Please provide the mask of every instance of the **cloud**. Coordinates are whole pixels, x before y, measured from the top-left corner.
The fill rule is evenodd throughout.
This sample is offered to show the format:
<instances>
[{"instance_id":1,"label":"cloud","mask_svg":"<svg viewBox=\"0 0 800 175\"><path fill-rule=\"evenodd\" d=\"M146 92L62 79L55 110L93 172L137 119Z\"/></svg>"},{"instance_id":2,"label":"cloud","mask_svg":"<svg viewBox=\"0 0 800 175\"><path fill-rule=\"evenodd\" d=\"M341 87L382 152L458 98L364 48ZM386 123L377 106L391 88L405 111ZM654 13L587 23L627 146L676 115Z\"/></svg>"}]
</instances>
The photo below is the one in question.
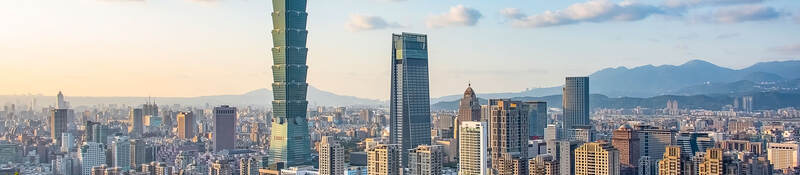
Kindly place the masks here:
<instances>
[{"instance_id":1,"label":"cloud","mask_svg":"<svg viewBox=\"0 0 800 175\"><path fill-rule=\"evenodd\" d=\"M800 55L800 44L790 44L792 45L788 45L771 48L768 50L782 54L791 55Z\"/></svg>"},{"instance_id":2,"label":"cloud","mask_svg":"<svg viewBox=\"0 0 800 175\"><path fill-rule=\"evenodd\" d=\"M752 4L761 3L766 0L666 0L663 6L668 8L677 9L683 9L700 7L709 6L723 6L727 5L746 4Z\"/></svg>"},{"instance_id":3,"label":"cloud","mask_svg":"<svg viewBox=\"0 0 800 175\"><path fill-rule=\"evenodd\" d=\"M396 28L403 26L399 24L394 22L388 22L382 18L377 16L353 15L351 15L349 21L345 26L351 31L356 31L373 30L389 28Z\"/></svg>"},{"instance_id":4,"label":"cloud","mask_svg":"<svg viewBox=\"0 0 800 175\"><path fill-rule=\"evenodd\" d=\"M565 9L556 11L546 11L540 14L515 18L512 25L516 27L527 27L531 28L556 26L586 22L593 22L597 23L611 21L636 21L644 19L655 14L659 14L663 12L659 7L628 1L618 3L614 3L607 0L592 0L587 2L574 4Z\"/></svg>"},{"instance_id":5,"label":"cloud","mask_svg":"<svg viewBox=\"0 0 800 175\"><path fill-rule=\"evenodd\" d=\"M516 8L505 8L500 11L500 14L507 18L512 19L520 19L525 17L526 15L522 13L520 9Z\"/></svg>"},{"instance_id":6,"label":"cloud","mask_svg":"<svg viewBox=\"0 0 800 175\"><path fill-rule=\"evenodd\" d=\"M429 17L426 23L429 28L438 28L454 26L473 26L477 24L482 15L478 10L471 8L466 7L462 5L456 5L458 6L451 7L449 11L440 15L436 15Z\"/></svg>"},{"instance_id":7,"label":"cloud","mask_svg":"<svg viewBox=\"0 0 800 175\"><path fill-rule=\"evenodd\" d=\"M713 21L723 23L738 23L748 21L758 21L775 19L781 17L782 13L778 12L775 8L758 5L747 5L745 6L739 6L724 8L720 9L712 14L713 18Z\"/></svg>"}]
</instances>

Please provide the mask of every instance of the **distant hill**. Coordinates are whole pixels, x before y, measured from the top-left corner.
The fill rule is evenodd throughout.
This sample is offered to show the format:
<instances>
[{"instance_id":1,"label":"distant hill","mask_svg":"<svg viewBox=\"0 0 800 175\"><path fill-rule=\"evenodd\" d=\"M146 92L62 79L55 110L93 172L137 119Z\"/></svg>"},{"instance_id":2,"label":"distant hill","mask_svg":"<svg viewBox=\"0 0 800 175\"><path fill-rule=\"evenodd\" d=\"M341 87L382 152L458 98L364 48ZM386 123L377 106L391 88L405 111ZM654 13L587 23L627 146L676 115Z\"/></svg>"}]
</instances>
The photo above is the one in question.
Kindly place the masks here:
<instances>
[{"instance_id":1,"label":"distant hill","mask_svg":"<svg viewBox=\"0 0 800 175\"><path fill-rule=\"evenodd\" d=\"M612 97L647 97L661 95L669 95L678 90L692 86L714 83L729 83L743 80L747 80L755 82L772 82L784 80L784 78L795 79L800 76L800 61L767 62L763 63L759 63L744 69L737 70L721 67L705 61L699 60L693 60L678 66L669 65L657 66L647 65L629 69L625 67L605 69L594 73L590 76L590 90L592 93L603 94Z\"/></svg>"},{"instance_id":2,"label":"distant hill","mask_svg":"<svg viewBox=\"0 0 800 175\"><path fill-rule=\"evenodd\" d=\"M667 95L644 98L627 97L613 98L598 94L592 94L590 97L590 108L613 108L611 109L643 107L644 108L658 109L665 108L667 100L674 100L678 101L680 108L716 110L721 110L724 106L733 104L734 98L745 96L753 96L754 109L758 110L769 109L776 109L790 107L800 108L800 94L796 93L764 92L758 92L756 93L749 93L739 94L735 96L731 95L693 95L689 96ZM562 104L562 99L561 95L550 95L552 96L534 97L519 97L511 98L512 100L527 101L544 101L548 103L548 107L555 108L561 108ZM450 101L446 102L441 102L431 105L432 111L443 111L441 110L453 111L457 110L460 101ZM485 99L479 99L482 105L486 104L489 101Z\"/></svg>"},{"instance_id":3,"label":"distant hill","mask_svg":"<svg viewBox=\"0 0 800 175\"><path fill-rule=\"evenodd\" d=\"M631 68L624 67L610 68L603 69L590 75L590 92L594 94L601 94L611 97L648 97L666 95L690 95L714 93L728 93L723 89L732 88L734 93L772 91L768 88L754 88L745 86L752 85L746 82L738 82L745 80L755 84L767 84L774 83L779 84L784 81L793 81L800 78L800 61L779 61L758 63L743 69L734 69L722 67L700 60L692 60L680 65L664 65L658 66L648 65ZM477 93L478 97L487 98L535 97L561 94L561 86L546 88L536 88L520 92L500 93ZM451 101L461 99L461 94L432 98L431 103ZM774 89L792 88L792 86L786 87L775 86ZM714 87L701 88L712 84Z\"/></svg>"},{"instance_id":4,"label":"distant hill","mask_svg":"<svg viewBox=\"0 0 800 175\"><path fill-rule=\"evenodd\" d=\"M191 97L97 97L86 97L68 96L69 92L65 92L67 96L66 99L70 102L73 107L101 104L113 104L136 105L146 103L148 99L154 101L158 104L167 105L175 104L190 105L219 105L224 104L246 106L250 105L263 106L270 106L273 98L272 90L264 89L258 89L247 93L238 95L224 95ZM310 106L320 105L329 106L350 106L354 105L361 106L374 106L385 105L386 102L378 100L367 99L350 96L339 95L310 86L308 90L308 98ZM24 96L0 96L0 104L11 103L31 104L32 99L36 99L36 103L42 106L54 105L56 100L55 96L41 96L28 95Z\"/></svg>"}]
</instances>

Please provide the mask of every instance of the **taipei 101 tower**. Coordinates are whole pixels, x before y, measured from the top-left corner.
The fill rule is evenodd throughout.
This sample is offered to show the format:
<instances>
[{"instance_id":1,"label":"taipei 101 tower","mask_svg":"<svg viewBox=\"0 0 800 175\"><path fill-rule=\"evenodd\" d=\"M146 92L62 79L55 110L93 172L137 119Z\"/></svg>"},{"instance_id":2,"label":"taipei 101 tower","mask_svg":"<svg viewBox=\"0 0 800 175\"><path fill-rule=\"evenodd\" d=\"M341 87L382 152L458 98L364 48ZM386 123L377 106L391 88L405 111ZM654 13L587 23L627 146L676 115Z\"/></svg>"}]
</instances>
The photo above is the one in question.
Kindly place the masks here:
<instances>
[{"instance_id":1,"label":"taipei 101 tower","mask_svg":"<svg viewBox=\"0 0 800 175\"><path fill-rule=\"evenodd\" d=\"M308 67L306 63L308 50L306 46L308 32L306 28L308 14L306 10L307 0L272 0L274 10L271 14L274 28L271 32L273 37L273 45L272 52L274 64L272 68L274 81L272 85L274 96L272 103L273 112L269 153L269 165L274 168L286 167L311 164L310 145L308 127L308 120L306 116L308 102L306 98L308 85L306 81Z\"/></svg>"}]
</instances>

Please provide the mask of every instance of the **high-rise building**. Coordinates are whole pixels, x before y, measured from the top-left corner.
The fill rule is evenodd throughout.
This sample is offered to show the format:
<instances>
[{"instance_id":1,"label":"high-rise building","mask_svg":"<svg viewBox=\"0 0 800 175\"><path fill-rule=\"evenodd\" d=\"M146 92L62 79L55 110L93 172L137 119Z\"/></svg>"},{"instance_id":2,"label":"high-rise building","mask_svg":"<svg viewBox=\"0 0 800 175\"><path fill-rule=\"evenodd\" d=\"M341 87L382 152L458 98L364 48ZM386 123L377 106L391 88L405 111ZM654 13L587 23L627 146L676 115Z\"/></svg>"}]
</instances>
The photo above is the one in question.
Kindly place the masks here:
<instances>
[{"instance_id":1,"label":"high-rise building","mask_svg":"<svg viewBox=\"0 0 800 175\"><path fill-rule=\"evenodd\" d=\"M390 107L390 143L402 145L402 150L407 150L412 149L419 145L431 145L431 139L430 124L431 126L430 111L429 80L427 42L427 36L422 34L403 33L401 34L392 34L392 61ZM402 151L401 161L403 168L407 166L408 155L406 151Z\"/></svg>"},{"instance_id":2,"label":"high-rise building","mask_svg":"<svg viewBox=\"0 0 800 175\"><path fill-rule=\"evenodd\" d=\"M368 175L398 175L402 174L402 167L400 164L400 160L401 145L397 144L380 144L373 147L367 151L368 157L367 168L368 166Z\"/></svg>"},{"instance_id":3,"label":"high-rise building","mask_svg":"<svg viewBox=\"0 0 800 175\"><path fill-rule=\"evenodd\" d=\"M459 141L459 175L485 175L489 174L488 166L489 168L488 147L488 127L486 122L462 122L459 128L460 132Z\"/></svg>"},{"instance_id":4,"label":"high-rise building","mask_svg":"<svg viewBox=\"0 0 800 175\"><path fill-rule=\"evenodd\" d=\"M658 165L658 161L663 157L667 146L672 145L677 145L675 139L675 132L670 130L665 130L650 126L642 125L638 125L633 128L638 132L637 135L639 136L641 153L640 156L647 156L649 162L644 163L652 167L639 167L640 169L643 168L650 170L655 170ZM644 162L640 161L640 165Z\"/></svg>"},{"instance_id":5,"label":"high-rise building","mask_svg":"<svg viewBox=\"0 0 800 175\"><path fill-rule=\"evenodd\" d=\"M680 133L677 137L677 144L681 147L682 151L682 155L687 155L691 156L695 153L700 152L706 152L706 149L713 148L715 143L708 133L690 132Z\"/></svg>"},{"instance_id":6,"label":"high-rise building","mask_svg":"<svg viewBox=\"0 0 800 175\"><path fill-rule=\"evenodd\" d=\"M68 116L69 110L67 109L52 109L51 112L49 120L50 131L51 137L56 145L61 145L61 141L62 133L67 132Z\"/></svg>"},{"instance_id":7,"label":"high-rise building","mask_svg":"<svg viewBox=\"0 0 800 175\"><path fill-rule=\"evenodd\" d=\"M259 164L259 160L255 157L247 157L245 158L241 158L239 164L240 168L239 173L240 171L240 175L259 175L258 171L260 168Z\"/></svg>"},{"instance_id":8,"label":"high-rise building","mask_svg":"<svg viewBox=\"0 0 800 175\"><path fill-rule=\"evenodd\" d=\"M666 146L663 154L662 159L658 161L658 175L682 175L691 172L692 163L691 162L686 155L682 155L681 148L677 146Z\"/></svg>"},{"instance_id":9,"label":"high-rise building","mask_svg":"<svg viewBox=\"0 0 800 175\"><path fill-rule=\"evenodd\" d=\"M79 156L81 159L82 174L86 175L91 173L92 168L96 166L101 166L99 165L105 164L106 156L106 147L104 144L93 142L85 142L81 147L79 154Z\"/></svg>"},{"instance_id":10,"label":"high-rise building","mask_svg":"<svg viewBox=\"0 0 800 175\"><path fill-rule=\"evenodd\" d=\"M227 105L223 105L219 107L215 107L213 111L214 119L214 132L213 136L214 142L214 151L230 150L235 149L236 137L236 124L237 110L235 107L231 107Z\"/></svg>"},{"instance_id":11,"label":"high-rise building","mask_svg":"<svg viewBox=\"0 0 800 175\"><path fill-rule=\"evenodd\" d=\"M794 168L798 167L798 143L789 142L785 143L767 143L767 157L772 164L775 170L782 170L785 172L791 172Z\"/></svg>"},{"instance_id":12,"label":"high-rise building","mask_svg":"<svg viewBox=\"0 0 800 175\"><path fill-rule=\"evenodd\" d=\"M282 164L287 166L306 165L311 165L307 112L308 101L306 100L308 84L306 80L308 67L306 64L308 48L306 47L307 37L306 23L308 15L306 11L307 0L273 0L273 23L273 45L272 52L274 65L272 67L274 84L272 84L274 97L272 102L273 110L269 156L272 160L269 164L274 165Z\"/></svg>"},{"instance_id":13,"label":"high-rise building","mask_svg":"<svg viewBox=\"0 0 800 175\"><path fill-rule=\"evenodd\" d=\"M61 140L62 138L62 143L60 149L61 152L71 152L71 150L75 148L75 140L72 135L72 134L68 132L63 132L62 135Z\"/></svg>"},{"instance_id":14,"label":"high-rise building","mask_svg":"<svg viewBox=\"0 0 800 175\"><path fill-rule=\"evenodd\" d=\"M112 150L113 166L121 168L121 170L126 171L131 170L131 157L130 159L131 151L130 146L131 146L130 142L127 136L114 136L111 144L112 146Z\"/></svg>"},{"instance_id":15,"label":"high-rise building","mask_svg":"<svg viewBox=\"0 0 800 175\"><path fill-rule=\"evenodd\" d=\"M142 110L143 116L159 116L159 110L157 104L154 103L149 101L145 104L143 104Z\"/></svg>"},{"instance_id":16,"label":"high-rise building","mask_svg":"<svg viewBox=\"0 0 800 175\"><path fill-rule=\"evenodd\" d=\"M527 175L527 168L526 170L528 155L527 156L528 140L528 135L527 106L523 103L519 101L497 99L493 99L488 101L491 108L491 113L489 119L490 136L491 162L492 169L500 174L512 174L517 171ZM513 167L519 167L516 169Z\"/></svg>"},{"instance_id":17,"label":"high-rise building","mask_svg":"<svg viewBox=\"0 0 800 175\"><path fill-rule=\"evenodd\" d=\"M718 148L708 148L704 156L704 160L699 164L699 168L697 170L699 175L717 175L730 174L728 173L724 173L723 164L723 153L722 149Z\"/></svg>"},{"instance_id":18,"label":"high-rise building","mask_svg":"<svg viewBox=\"0 0 800 175\"><path fill-rule=\"evenodd\" d=\"M548 117L547 110L547 103L542 101L537 101L535 102L527 102L524 104L528 105L528 119L529 123L528 127L529 132L529 136L543 138L545 135L545 128L547 124Z\"/></svg>"},{"instance_id":19,"label":"high-rise building","mask_svg":"<svg viewBox=\"0 0 800 175\"><path fill-rule=\"evenodd\" d=\"M558 131L559 131L559 129L557 125L553 124L548 124L544 131L545 132L544 139L547 143L548 147L549 145L553 145L556 140L560 139Z\"/></svg>"},{"instance_id":20,"label":"high-rise building","mask_svg":"<svg viewBox=\"0 0 800 175\"><path fill-rule=\"evenodd\" d=\"M70 109L69 104L65 99L63 94L60 90L57 95L57 100L56 109Z\"/></svg>"},{"instance_id":21,"label":"high-rise building","mask_svg":"<svg viewBox=\"0 0 800 175\"><path fill-rule=\"evenodd\" d=\"M481 107L477 97L475 93L470 84L465 91L463 96L460 102L458 114L453 128L454 132L453 135L456 143L458 143L459 132L460 126L462 122L475 121L481 121ZM456 158L458 155L458 149L459 145L457 144L455 145L456 151Z\"/></svg>"},{"instance_id":22,"label":"high-rise building","mask_svg":"<svg viewBox=\"0 0 800 175\"><path fill-rule=\"evenodd\" d=\"M178 138L185 139L190 139L194 138L194 133L196 129L195 130L194 116L192 112L179 112L176 117L178 122L177 129L177 134Z\"/></svg>"},{"instance_id":23,"label":"high-rise building","mask_svg":"<svg viewBox=\"0 0 800 175\"><path fill-rule=\"evenodd\" d=\"M319 145L319 171L320 175L344 175L345 169L345 160L344 149L338 142L336 139L328 136L323 136Z\"/></svg>"},{"instance_id":24,"label":"high-rise building","mask_svg":"<svg viewBox=\"0 0 800 175\"><path fill-rule=\"evenodd\" d=\"M359 116L362 122L366 123L370 123L372 120L373 116L373 112L371 110L367 109L361 109Z\"/></svg>"},{"instance_id":25,"label":"high-rise building","mask_svg":"<svg viewBox=\"0 0 800 175\"><path fill-rule=\"evenodd\" d=\"M465 91L463 96L460 102L457 120L458 121L457 126L459 126L461 122L472 121L480 121L481 117L481 109L480 104L476 95L473 89L469 86ZM456 135L457 137L457 132Z\"/></svg>"},{"instance_id":26,"label":"high-rise building","mask_svg":"<svg viewBox=\"0 0 800 175\"><path fill-rule=\"evenodd\" d=\"M563 97L562 95L563 109L564 129L568 130L576 126L591 126L589 112L590 114L589 99L590 101L589 86L589 77L567 77L566 82L563 88Z\"/></svg>"},{"instance_id":27,"label":"high-rise building","mask_svg":"<svg viewBox=\"0 0 800 175\"><path fill-rule=\"evenodd\" d=\"M562 175L571 175L575 173L575 151L578 147L582 145L583 143L579 141L553 141L551 145L549 142L547 146L548 148L548 153L554 156L559 162L559 170L558 172Z\"/></svg>"},{"instance_id":28,"label":"high-rise building","mask_svg":"<svg viewBox=\"0 0 800 175\"><path fill-rule=\"evenodd\" d=\"M590 143L586 143L576 149L575 150L575 175L620 175L620 170L619 153L610 143L591 142Z\"/></svg>"},{"instance_id":29,"label":"high-rise building","mask_svg":"<svg viewBox=\"0 0 800 175\"><path fill-rule=\"evenodd\" d=\"M748 113L752 113L753 109L753 97L751 96L746 96L742 97L742 105L743 111L747 112Z\"/></svg>"},{"instance_id":30,"label":"high-rise building","mask_svg":"<svg viewBox=\"0 0 800 175\"><path fill-rule=\"evenodd\" d=\"M528 168L529 168L529 175L559 175L559 161L549 154L541 154L530 160Z\"/></svg>"},{"instance_id":31,"label":"high-rise building","mask_svg":"<svg viewBox=\"0 0 800 175\"><path fill-rule=\"evenodd\" d=\"M131 167L137 167L140 165L147 163L146 158L146 146L143 140L136 139L132 139L131 141L130 139L130 159Z\"/></svg>"},{"instance_id":32,"label":"high-rise building","mask_svg":"<svg viewBox=\"0 0 800 175\"><path fill-rule=\"evenodd\" d=\"M130 127L129 131L130 135L134 137L138 137L142 135L144 131L144 124L143 119L144 115L143 114L143 110L140 108L134 108L136 109L131 109L129 116L129 123Z\"/></svg>"},{"instance_id":33,"label":"high-rise building","mask_svg":"<svg viewBox=\"0 0 800 175\"><path fill-rule=\"evenodd\" d=\"M612 144L619 152L619 159L621 167L620 172L628 172L632 173L636 168L639 162L640 154L640 139L637 132L629 125L626 124L621 126L616 130L612 132Z\"/></svg>"},{"instance_id":34,"label":"high-rise building","mask_svg":"<svg viewBox=\"0 0 800 175\"><path fill-rule=\"evenodd\" d=\"M443 145L420 145L416 148L409 151L409 164L408 168L411 175L438 175L443 174L442 170L443 166L443 161L445 156L444 149Z\"/></svg>"},{"instance_id":35,"label":"high-rise building","mask_svg":"<svg viewBox=\"0 0 800 175\"><path fill-rule=\"evenodd\" d=\"M102 124L97 122L86 121L85 125L86 133L86 140L90 142L96 142L106 144L107 142L108 134L109 130L108 126Z\"/></svg>"}]
</instances>

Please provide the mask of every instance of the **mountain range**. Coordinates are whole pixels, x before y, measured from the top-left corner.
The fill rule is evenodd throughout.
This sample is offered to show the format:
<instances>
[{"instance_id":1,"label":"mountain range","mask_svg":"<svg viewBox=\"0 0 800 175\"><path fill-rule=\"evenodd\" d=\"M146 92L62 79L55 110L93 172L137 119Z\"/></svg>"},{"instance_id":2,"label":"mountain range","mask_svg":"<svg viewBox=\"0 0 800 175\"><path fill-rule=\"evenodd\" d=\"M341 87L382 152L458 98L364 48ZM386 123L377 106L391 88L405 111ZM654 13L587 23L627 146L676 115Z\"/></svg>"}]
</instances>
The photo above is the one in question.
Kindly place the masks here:
<instances>
[{"instance_id":1,"label":"mountain range","mask_svg":"<svg viewBox=\"0 0 800 175\"><path fill-rule=\"evenodd\" d=\"M779 61L758 63L743 69L734 69L718 66L702 60L692 60L680 65L664 65L658 66L648 65L631 68L624 67L610 68L603 69L590 75L590 93L595 94L600 94L610 97L636 97L641 98L665 95L686 95L767 92L776 92L793 93L800 92L800 61ZM485 98L541 97L561 94L561 86L545 88L536 88L520 92L504 93L477 93L478 97ZM462 95L458 94L431 99L432 103L452 101L460 99Z\"/></svg>"},{"instance_id":2,"label":"mountain range","mask_svg":"<svg viewBox=\"0 0 800 175\"><path fill-rule=\"evenodd\" d=\"M658 66L648 65L631 68L624 67L610 68L603 69L590 75L590 93L601 95L596 98L622 99L616 103L632 103L638 99L641 103L647 99L668 96L683 96L732 97L750 94L766 93L779 94L800 94L800 61L779 61L758 63L743 69L734 69L722 67L700 60L692 60L680 65L664 65ZM267 89L258 89L244 94L191 97L157 97L152 99L159 104L210 105L230 104L235 105L248 105L269 106L272 99L272 92ZM367 106L377 106L386 105L386 101L368 99L336 94L309 86L308 94L309 106L348 106L352 105ZM545 88L536 88L518 92L496 93L477 93L478 97L483 99L498 98L511 98L550 99L551 107L560 106L561 86ZM149 97L67 97L73 106L101 104L125 104L132 105L146 103ZM0 96L0 104L13 103L29 103L35 98L40 106L55 104L55 96L28 95L18 96ZM432 109L449 109L452 102L460 99L463 94L431 98ZM717 99L728 103L729 99ZM662 104L659 100L652 104ZM559 98L557 102L553 98Z\"/></svg>"},{"instance_id":3,"label":"mountain range","mask_svg":"<svg viewBox=\"0 0 800 175\"><path fill-rule=\"evenodd\" d=\"M731 105L735 99L741 96L750 96L754 98L754 110L769 110L790 107L800 108L800 93L762 92L747 93L737 94L740 96L719 94L707 95L689 95L685 96L679 95L666 95L643 98L633 97L623 97L615 98L593 93L590 97L590 107L595 108L620 109L621 108L630 109L638 107L654 109L664 109L668 100L678 101L680 108L695 109L721 110L727 105ZM542 101L547 102L549 108L561 108L562 104L562 95L551 95L540 97L516 97L510 98L511 100L526 101ZM454 101L440 102L431 105L432 111L439 111L443 110L452 111L457 110L459 105L459 100ZM489 101L482 98L478 100L483 106Z\"/></svg>"}]
</instances>

